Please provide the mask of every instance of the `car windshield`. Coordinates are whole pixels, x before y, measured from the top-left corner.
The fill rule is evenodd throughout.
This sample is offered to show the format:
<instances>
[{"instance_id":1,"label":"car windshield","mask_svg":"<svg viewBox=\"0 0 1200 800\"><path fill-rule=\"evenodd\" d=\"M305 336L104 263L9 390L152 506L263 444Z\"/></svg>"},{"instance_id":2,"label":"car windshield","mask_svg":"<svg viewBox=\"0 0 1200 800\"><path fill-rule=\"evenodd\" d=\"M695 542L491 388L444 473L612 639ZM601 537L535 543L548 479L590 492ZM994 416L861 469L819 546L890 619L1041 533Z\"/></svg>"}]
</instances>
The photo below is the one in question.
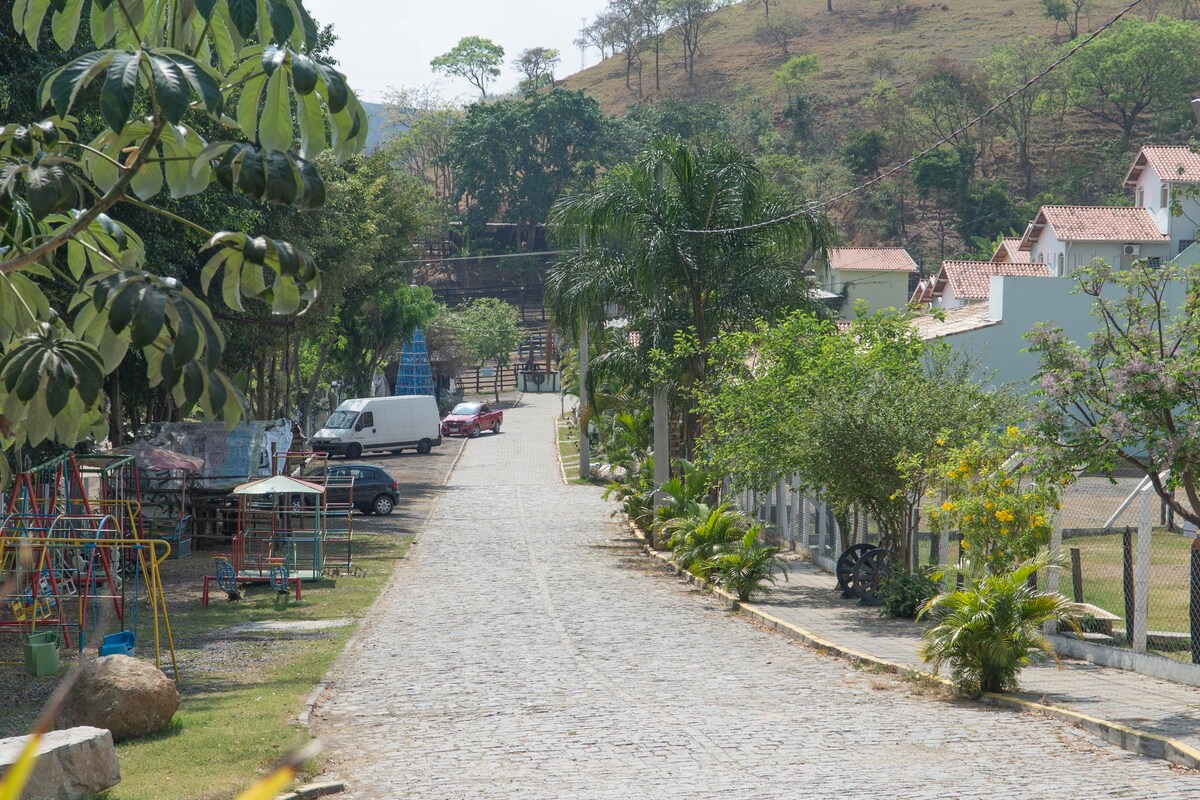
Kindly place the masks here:
<instances>
[{"instance_id":1,"label":"car windshield","mask_svg":"<svg viewBox=\"0 0 1200 800\"><path fill-rule=\"evenodd\" d=\"M451 413L454 415L473 416L480 410L480 404L474 403L461 403L454 407Z\"/></svg>"},{"instance_id":2,"label":"car windshield","mask_svg":"<svg viewBox=\"0 0 1200 800\"><path fill-rule=\"evenodd\" d=\"M334 412L326 421L324 427L335 430L348 429L352 427L359 412L340 410Z\"/></svg>"}]
</instances>

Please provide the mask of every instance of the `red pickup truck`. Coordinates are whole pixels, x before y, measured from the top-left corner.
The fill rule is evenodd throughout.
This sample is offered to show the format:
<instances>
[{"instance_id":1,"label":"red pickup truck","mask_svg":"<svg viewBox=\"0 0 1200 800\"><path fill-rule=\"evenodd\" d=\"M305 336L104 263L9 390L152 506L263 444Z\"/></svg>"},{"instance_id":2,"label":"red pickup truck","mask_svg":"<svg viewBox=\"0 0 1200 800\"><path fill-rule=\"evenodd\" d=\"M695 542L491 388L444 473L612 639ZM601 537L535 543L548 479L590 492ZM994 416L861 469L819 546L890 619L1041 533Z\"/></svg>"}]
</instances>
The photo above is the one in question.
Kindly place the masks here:
<instances>
[{"instance_id":1,"label":"red pickup truck","mask_svg":"<svg viewBox=\"0 0 1200 800\"><path fill-rule=\"evenodd\" d=\"M442 436L449 436L459 434L466 436L475 437L485 430L489 430L495 434L499 434L503 418L503 412L499 410L493 410L485 403L465 402L457 405L444 419L442 423Z\"/></svg>"}]
</instances>

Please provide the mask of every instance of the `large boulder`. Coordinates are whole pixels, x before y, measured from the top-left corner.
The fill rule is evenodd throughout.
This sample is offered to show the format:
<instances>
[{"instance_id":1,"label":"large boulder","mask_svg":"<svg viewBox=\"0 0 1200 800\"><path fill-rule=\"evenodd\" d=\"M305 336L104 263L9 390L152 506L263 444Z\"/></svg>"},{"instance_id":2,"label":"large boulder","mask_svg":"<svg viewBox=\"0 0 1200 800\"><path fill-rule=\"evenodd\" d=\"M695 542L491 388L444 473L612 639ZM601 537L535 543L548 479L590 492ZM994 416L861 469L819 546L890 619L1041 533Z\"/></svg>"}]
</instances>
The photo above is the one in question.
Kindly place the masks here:
<instances>
[{"instance_id":1,"label":"large boulder","mask_svg":"<svg viewBox=\"0 0 1200 800\"><path fill-rule=\"evenodd\" d=\"M48 733L39 745L39 757L25 789L21 795L21 800L83 800L114 786L120 781L120 773L112 737L107 730L91 727L76 727ZM28 740L27 736L0 739L0 775L4 774L19 756Z\"/></svg>"},{"instance_id":2,"label":"large boulder","mask_svg":"<svg viewBox=\"0 0 1200 800\"><path fill-rule=\"evenodd\" d=\"M116 741L150 735L165 729L179 705L180 697L175 684L153 665L127 656L114 655L94 659L87 663L56 718L56 727L60 729L84 725L108 729Z\"/></svg>"}]
</instances>

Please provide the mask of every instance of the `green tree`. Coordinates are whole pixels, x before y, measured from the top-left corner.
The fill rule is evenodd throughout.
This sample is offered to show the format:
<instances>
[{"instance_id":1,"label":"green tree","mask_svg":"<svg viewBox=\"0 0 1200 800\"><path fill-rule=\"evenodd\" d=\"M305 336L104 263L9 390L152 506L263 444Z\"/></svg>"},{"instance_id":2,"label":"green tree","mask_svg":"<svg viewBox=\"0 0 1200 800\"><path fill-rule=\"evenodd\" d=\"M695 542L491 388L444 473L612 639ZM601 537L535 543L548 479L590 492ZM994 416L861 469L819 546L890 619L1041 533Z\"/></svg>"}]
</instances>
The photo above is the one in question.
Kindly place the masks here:
<instances>
[{"instance_id":1,"label":"green tree","mask_svg":"<svg viewBox=\"0 0 1200 800\"><path fill-rule=\"evenodd\" d=\"M267 15L247 0L218 0L202 3L167 0L144 7L124 0L90 4L91 35L97 51L83 44L78 31L86 0L13 4L14 31L34 48L44 27L59 50L82 53L46 76L37 93L38 104L54 107L50 119L17 119L0 126L0 445L6 448L50 440L70 445L90 434L101 437L107 433L105 380L133 353L145 359L147 383L169 389L177 408L233 423L243 413L243 395L220 368L227 343L207 304L177 279L151 270L143 240L132 226L109 215L126 204L191 228L206 259L200 278L203 290L215 281L227 306L242 310L244 298L264 301L276 314L289 314L314 302L321 287L315 263L307 253L285 241L233 231L214 231L151 202L167 191L173 198L198 194L214 181L230 192L270 203L315 209L324 202L324 184L311 160L329 146L342 159L363 147L367 117L340 73L315 56L321 33L300 2L275 5ZM230 140L207 141L200 130L217 130ZM236 128L208 126L234 115Z\"/></svg>"},{"instance_id":2,"label":"green tree","mask_svg":"<svg viewBox=\"0 0 1200 800\"><path fill-rule=\"evenodd\" d=\"M1195 389L1200 368L1200 295L1185 289L1200 279L1200 268L1152 267L1143 260L1122 271L1098 260L1076 273L1081 293L1091 298L1098 331L1084 345L1067 340L1059 326L1043 325L1029 335L1030 351L1040 356L1040 368L1036 378L1041 398L1036 418L1046 460L1064 469L1083 468L1111 476L1119 466L1130 466L1146 475L1163 502L1190 523L1200 525L1200 410Z\"/></svg>"},{"instance_id":3,"label":"green tree","mask_svg":"<svg viewBox=\"0 0 1200 800\"><path fill-rule=\"evenodd\" d=\"M711 470L730 476L735 487L765 490L782 476L796 474L828 501L846 531L851 509L858 508L880 523L883 543L903 565L909 562L917 511L941 449L965 444L1013 411L1010 393L992 391L974 376L975 364L954 355L947 345L922 342L905 315L883 312L858 317L847 334L811 314L797 313L775 325L760 324L755 330L724 337L713 349L712 369L699 394L702 412L709 423L701 440Z\"/></svg>"},{"instance_id":4,"label":"green tree","mask_svg":"<svg viewBox=\"0 0 1200 800\"><path fill-rule=\"evenodd\" d=\"M820 70L817 57L812 53L792 57L772 73L772 81L775 87L782 92L790 99L794 97L809 84L811 80Z\"/></svg>"},{"instance_id":5,"label":"green tree","mask_svg":"<svg viewBox=\"0 0 1200 800\"><path fill-rule=\"evenodd\" d=\"M479 90L482 98L487 99L487 85L500 75L505 53L503 47L485 38L477 36L468 36L460 39L458 43L449 51L432 59L430 65L433 70L446 75L464 78Z\"/></svg>"},{"instance_id":6,"label":"green tree","mask_svg":"<svg viewBox=\"0 0 1200 800\"><path fill-rule=\"evenodd\" d=\"M1181 116L1187 115L1194 89L1200 78L1200 24L1160 18L1153 22L1136 19L1123 21L1108 35L1100 38L1079 52L1072 60L1070 99L1073 104L1090 115L1118 127L1126 150L1131 145L1136 128L1147 114L1175 113Z\"/></svg>"},{"instance_id":7,"label":"green tree","mask_svg":"<svg viewBox=\"0 0 1200 800\"><path fill-rule=\"evenodd\" d=\"M1068 35L1070 40L1076 39L1079 33L1079 24L1081 15L1089 5L1089 0L1041 0L1044 15L1048 18L1054 20L1059 24L1066 23L1068 30Z\"/></svg>"},{"instance_id":8,"label":"green tree","mask_svg":"<svg viewBox=\"0 0 1200 800\"><path fill-rule=\"evenodd\" d=\"M1053 110L1052 98L1059 94L1060 87L1059 74L1055 72L1042 78L997 110L995 118L1006 128L1017 148L1017 166L1023 182L1025 199L1033 196L1034 165L1031 145L1038 130L1038 122ZM1031 37L994 48L983 60L981 71L985 75L989 99L997 103L1042 72L1050 61L1044 47L1036 38Z\"/></svg>"},{"instance_id":9,"label":"green tree","mask_svg":"<svg viewBox=\"0 0 1200 800\"><path fill-rule=\"evenodd\" d=\"M668 18L674 25L679 35L683 52L682 64L689 84L694 82L696 64L701 54L702 43L715 24L714 13L726 4L728 0L664 0Z\"/></svg>"},{"instance_id":10,"label":"green tree","mask_svg":"<svg viewBox=\"0 0 1200 800\"><path fill-rule=\"evenodd\" d=\"M438 199L449 205L460 196L455 189L453 169L449 156L451 134L462 118L462 111L429 87L390 90L385 97L384 109L389 121L403 128L394 140L395 152L410 174L429 187Z\"/></svg>"},{"instance_id":11,"label":"green tree","mask_svg":"<svg viewBox=\"0 0 1200 800\"><path fill-rule=\"evenodd\" d=\"M577 257L565 259L549 271L546 288L548 303L564 328L575 328L581 319L598 319L606 302L620 305L642 347L674 354L681 331L694 335L695 347L680 348L668 379L686 388L703 381L709 345L722 334L751 327L758 318L772 318L810 303L811 287L801 270L806 253L829 245L834 235L826 217L814 205L794 200L770 184L748 156L726 144L690 145L673 138L654 142L631 163L619 165L604 175L590 191L561 198L552 209L550 225L562 242L575 242L583 232L588 244ZM685 452L689 453L699 422L685 394L686 431ZM774 220L781 221L731 233L696 232L750 226Z\"/></svg>"},{"instance_id":12,"label":"green tree","mask_svg":"<svg viewBox=\"0 0 1200 800\"><path fill-rule=\"evenodd\" d=\"M850 133L842 149L841 157L846 166L857 176L867 176L874 175L879 169L884 146L884 137L880 132L874 129L859 129Z\"/></svg>"},{"instance_id":13,"label":"green tree","mask_svg":"<svg viewBox=\"0 0 1200 800\"><path fill-rule=\"evenodd\" d=\"M994 179L982 178L972 182L960 196L958 211L960 219L958 230L965 240L970 241L977 237L991 239L1022 228L1028 219L1015 204L1004 185Z\"/></svg>"},{"instance_id":14,"label":"green tree","mask_svg":"<svg viewBox=\"0 0 1200 800\"><path fill-rule=\"evenodd\" d=\"M502 370L511 364L511 355L516 349L523 332L517 309L507 302L493 298L479 298L450 313L447 324L472 361L481 367L489 362L495 365L494 388L496 402L499 402L499 383Z\"/></svg>"},{"instance_id":15,"label":"green tree","mask_svg":"<svg viewBox=\"0 0 1200 800\"><path fill-rule=\"evenodd\" d=\"M523 93L530 94L546 86L554 86L554 71L560 62L561 58L559 51L553 48L539 47L534 47L523 50L513 64L523 76L519 88Z\"/></svg>"},{"instance_id":16,"label":"green tree","mask_svg":"<svg viewBox=\"0 0 1200 800\"><path fill-rule=\"evenodd\" d=\"M580 91L556 89L526 98L472 104L450 135L447 157L454 169L456 189L468 200L467 222L473 229L496 219L539 223L545 220L553 201L567 189L590 180L604 161L610 144L609 125L597 102Z\"/></svg>"}]
</instances>

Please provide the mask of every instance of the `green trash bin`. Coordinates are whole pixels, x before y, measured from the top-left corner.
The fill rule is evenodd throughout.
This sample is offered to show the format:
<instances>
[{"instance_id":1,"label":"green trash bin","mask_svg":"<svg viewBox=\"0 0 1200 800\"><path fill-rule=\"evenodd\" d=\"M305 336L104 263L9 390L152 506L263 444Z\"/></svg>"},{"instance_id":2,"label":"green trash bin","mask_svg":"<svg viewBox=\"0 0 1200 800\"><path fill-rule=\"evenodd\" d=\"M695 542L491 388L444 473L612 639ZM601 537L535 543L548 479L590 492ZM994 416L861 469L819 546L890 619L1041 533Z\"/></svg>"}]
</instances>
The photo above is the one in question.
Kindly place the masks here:
<instances>
[{"instance_id":1,"label":"green trash bin","mask_svg":"<svg viewBox=\"0 0 1200 800\"><path fill-rule=\"evenodd\" d=\"M24 649L26 672L31 675L37 677L56 674L59 666L59 646L60 642L58 633L53 631L32 633Z\"/></svg>"}]
</instances>

